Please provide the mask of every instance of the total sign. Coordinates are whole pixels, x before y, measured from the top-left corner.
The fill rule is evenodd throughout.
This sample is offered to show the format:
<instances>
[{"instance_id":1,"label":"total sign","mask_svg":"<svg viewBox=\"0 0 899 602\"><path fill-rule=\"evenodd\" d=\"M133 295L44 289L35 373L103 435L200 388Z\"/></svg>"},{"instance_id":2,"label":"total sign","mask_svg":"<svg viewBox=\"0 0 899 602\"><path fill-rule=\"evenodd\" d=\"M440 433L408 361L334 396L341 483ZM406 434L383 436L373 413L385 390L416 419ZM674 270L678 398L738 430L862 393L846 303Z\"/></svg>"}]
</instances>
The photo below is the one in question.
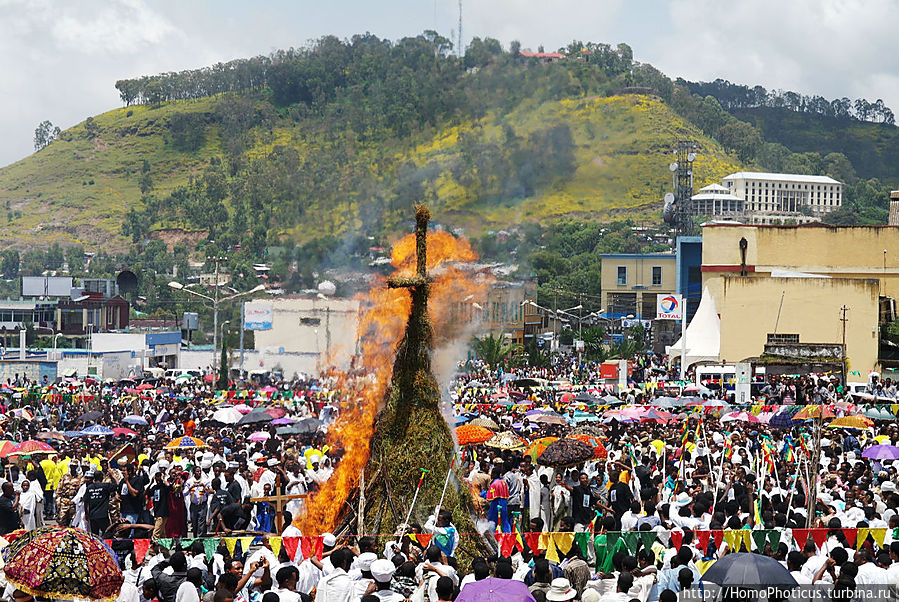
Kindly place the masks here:
<instances>
[{"instance_id":1,"label":"total sign","mask_svg":"<svg viewBox=\"0 0 899 602\"><path fill-rule=\"evenodd\" d=\"M659 294L657 297L657 314L656 319L682 320L682 299L681 295L671 294Z\"/></svg>"}]
</instances>

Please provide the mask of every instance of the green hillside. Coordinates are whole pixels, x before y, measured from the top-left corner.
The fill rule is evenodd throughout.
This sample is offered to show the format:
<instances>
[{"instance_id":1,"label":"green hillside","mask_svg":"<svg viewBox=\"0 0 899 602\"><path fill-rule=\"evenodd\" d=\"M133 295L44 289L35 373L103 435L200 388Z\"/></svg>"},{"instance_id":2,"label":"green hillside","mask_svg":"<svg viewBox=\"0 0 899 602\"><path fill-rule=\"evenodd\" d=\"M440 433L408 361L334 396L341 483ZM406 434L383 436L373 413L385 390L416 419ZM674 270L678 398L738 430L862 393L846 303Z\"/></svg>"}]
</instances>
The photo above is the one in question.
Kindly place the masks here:
<instances>
[{"instance_id":1,"label":"green hillside","mask_svg":"<svg viewBox=\"0 0 899 602\"><path fill-rule=\"evenodd\" d=\"M824 155L835 152L844 154L850 161L859 177L899 182L899 128L892 124L867 122L798 112L785 109L758 107L732 110L735 116L758 127L765 139L782 144L797 153L814 152Z\"/></svg>"},{"instance_id":2,"label":"green hillside","mask_svg":"<svg viewBox=\"0 0 899 602\"><path fill-rule=\"evenodd\" d=\"M666 104L671 82L649 66L634 64L627 45L587 44L589 59L547 65L504 51L494 40L474 40L462 59L448 55L442 39L427 34L394 42L358 35L348 42L325 37L312 47L201 70L118 82L116 86L129 106L98 115L64 132L44 150L0 170L0 221L6 220L5 247L83 244L86 248L117 252L165 227L205 232L222 247L240 244L250 257L260 257L267 245L302 243L325 236L384 237L406 229L410 205L423 200L430 204L436 222L474 234L527 222L548 222L567 215L593 220L620 216L657 217L669 185L670 150L678 139L694 139L702 150L696 169L697 182L703 185L741 166L712 139ZM618 88L651 83L658 94L618 94Z\"/></svg>"}]
</instances>

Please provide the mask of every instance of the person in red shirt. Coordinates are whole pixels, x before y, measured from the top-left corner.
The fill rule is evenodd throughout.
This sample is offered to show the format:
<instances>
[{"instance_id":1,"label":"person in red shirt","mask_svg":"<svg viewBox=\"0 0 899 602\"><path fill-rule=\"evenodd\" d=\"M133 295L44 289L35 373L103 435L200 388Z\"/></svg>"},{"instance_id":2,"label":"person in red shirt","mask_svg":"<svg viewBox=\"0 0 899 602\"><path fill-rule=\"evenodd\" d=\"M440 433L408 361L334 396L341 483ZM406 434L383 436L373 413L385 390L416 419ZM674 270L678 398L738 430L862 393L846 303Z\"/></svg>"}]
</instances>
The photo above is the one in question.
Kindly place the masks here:
<instances>
[{"instance_id":1,"label":"person in red shirt","mask_svg":"<svg viewBox=\"0 0 899 602\"><path fill-rule=\"evenodd\" d=\"M486 493L486 499L489 504L487 519L491 523L499 530L504 533L511 533L511 526L509 518L508 501L509 494L508 485L502 477L502 470L498 467L494 467L491 473L492 481Z\"/></svg>"}]
</instances>

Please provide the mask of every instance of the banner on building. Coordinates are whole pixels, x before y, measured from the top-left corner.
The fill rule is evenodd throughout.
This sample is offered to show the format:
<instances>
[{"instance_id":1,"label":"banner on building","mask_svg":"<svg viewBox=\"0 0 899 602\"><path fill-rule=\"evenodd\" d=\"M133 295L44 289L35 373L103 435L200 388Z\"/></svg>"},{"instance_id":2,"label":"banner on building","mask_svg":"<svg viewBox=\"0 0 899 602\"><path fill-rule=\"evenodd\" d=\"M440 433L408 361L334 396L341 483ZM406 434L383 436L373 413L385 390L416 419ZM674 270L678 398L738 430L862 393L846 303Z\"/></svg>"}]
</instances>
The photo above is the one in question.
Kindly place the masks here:
<instances>
[{"instance_id":1,"label":"banner on building","mask_svg":"<svg viewBox=\"0 0 899 602\"><path fill-rule=\"evenodd\" d=\"M657 315L655 319L682 320L682 299L681 295L673 294L659 294L657 297Z\"/></svg>"},{"instance_id":2,"label":"banner on building","mask_svg":"<svg viewBox=\"0 0 899 602\"><path fill-rule=\"evenodd\" d=\"M246 302L244 310L244 330L268 330L272 328L272 320L273 308L271 303L265 302Z\"/></svg>"}]
</instances>

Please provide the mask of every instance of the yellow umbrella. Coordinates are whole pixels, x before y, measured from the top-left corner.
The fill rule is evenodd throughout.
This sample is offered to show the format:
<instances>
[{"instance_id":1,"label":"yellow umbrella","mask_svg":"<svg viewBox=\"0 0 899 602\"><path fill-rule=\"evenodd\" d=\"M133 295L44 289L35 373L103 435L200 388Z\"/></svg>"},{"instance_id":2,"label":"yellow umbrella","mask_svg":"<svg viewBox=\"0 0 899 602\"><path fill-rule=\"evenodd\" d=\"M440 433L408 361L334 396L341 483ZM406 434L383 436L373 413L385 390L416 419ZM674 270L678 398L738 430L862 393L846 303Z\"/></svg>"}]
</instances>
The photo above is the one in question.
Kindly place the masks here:
<instances>
[{"instance_id":1,"label":"yellow umbrella","mask_svg":"<svg viewBox=\"0 0 899 602\"><path fill-rule=\"evenodd\" d=\"M793 420L801 420L821 417L822 418L835 418L836 416L831 405L806 405L803 409L793 416Z\"/></svg>"},{"instance_id":2,"label":"yellow umbrella","mask_svg":"<svg viewBox=\"0 0 899 602\"><path fill-rule=\"evenodd\" d=\"M884 443L888 444L890 443L890 439L888 436L884 435L880 435L875 437L874 438L875 442L879 444L884 444Z\"/></svg>"},{"instance_id":3,"label":"yellow umbrella","mask_svg":"<svg viewBox=\"0 0 899 602\"><path fill-rule=\"evenodd\" d=\"M650 445L655 449L657 456L661 457L665 444L661 440L657 439L650 442Z\"/></svg>"},{"instance_id":4,"label":"yellow umbrella","mask_svg":"<svg viewBox=\"0 0 899 602\"><path fill-rule=\"evenodd\" d=\"M551 443L559 439L556 437L543 437L532 442L525 453L530 456L535 462L539 456L545 449Z\"/></svg>"},{"instance_id":5,"label":"yellow umbrella","mask_svg":"<svg viewBox=\"0 0 899 602\"><path fill-rule=\"evenodd\" d=\"M862 429L870 427L874 425L873 420L864 416L858 415L853 416L848 416L837 418L827 425L829 428L851 428Z\"/></svg>"},{"instance_id":6,"label":"yellow umbrella","mask_svg":"<svg viewBox=\"0 0 899 602\"><path fill-rule=\"evenodd\" d=\"M209 447L206 443L200 439L188 436L184 436L175 439L166 445L164 449L174 450L183 449L192 449Z\"/></svg>"}]
</instances>

